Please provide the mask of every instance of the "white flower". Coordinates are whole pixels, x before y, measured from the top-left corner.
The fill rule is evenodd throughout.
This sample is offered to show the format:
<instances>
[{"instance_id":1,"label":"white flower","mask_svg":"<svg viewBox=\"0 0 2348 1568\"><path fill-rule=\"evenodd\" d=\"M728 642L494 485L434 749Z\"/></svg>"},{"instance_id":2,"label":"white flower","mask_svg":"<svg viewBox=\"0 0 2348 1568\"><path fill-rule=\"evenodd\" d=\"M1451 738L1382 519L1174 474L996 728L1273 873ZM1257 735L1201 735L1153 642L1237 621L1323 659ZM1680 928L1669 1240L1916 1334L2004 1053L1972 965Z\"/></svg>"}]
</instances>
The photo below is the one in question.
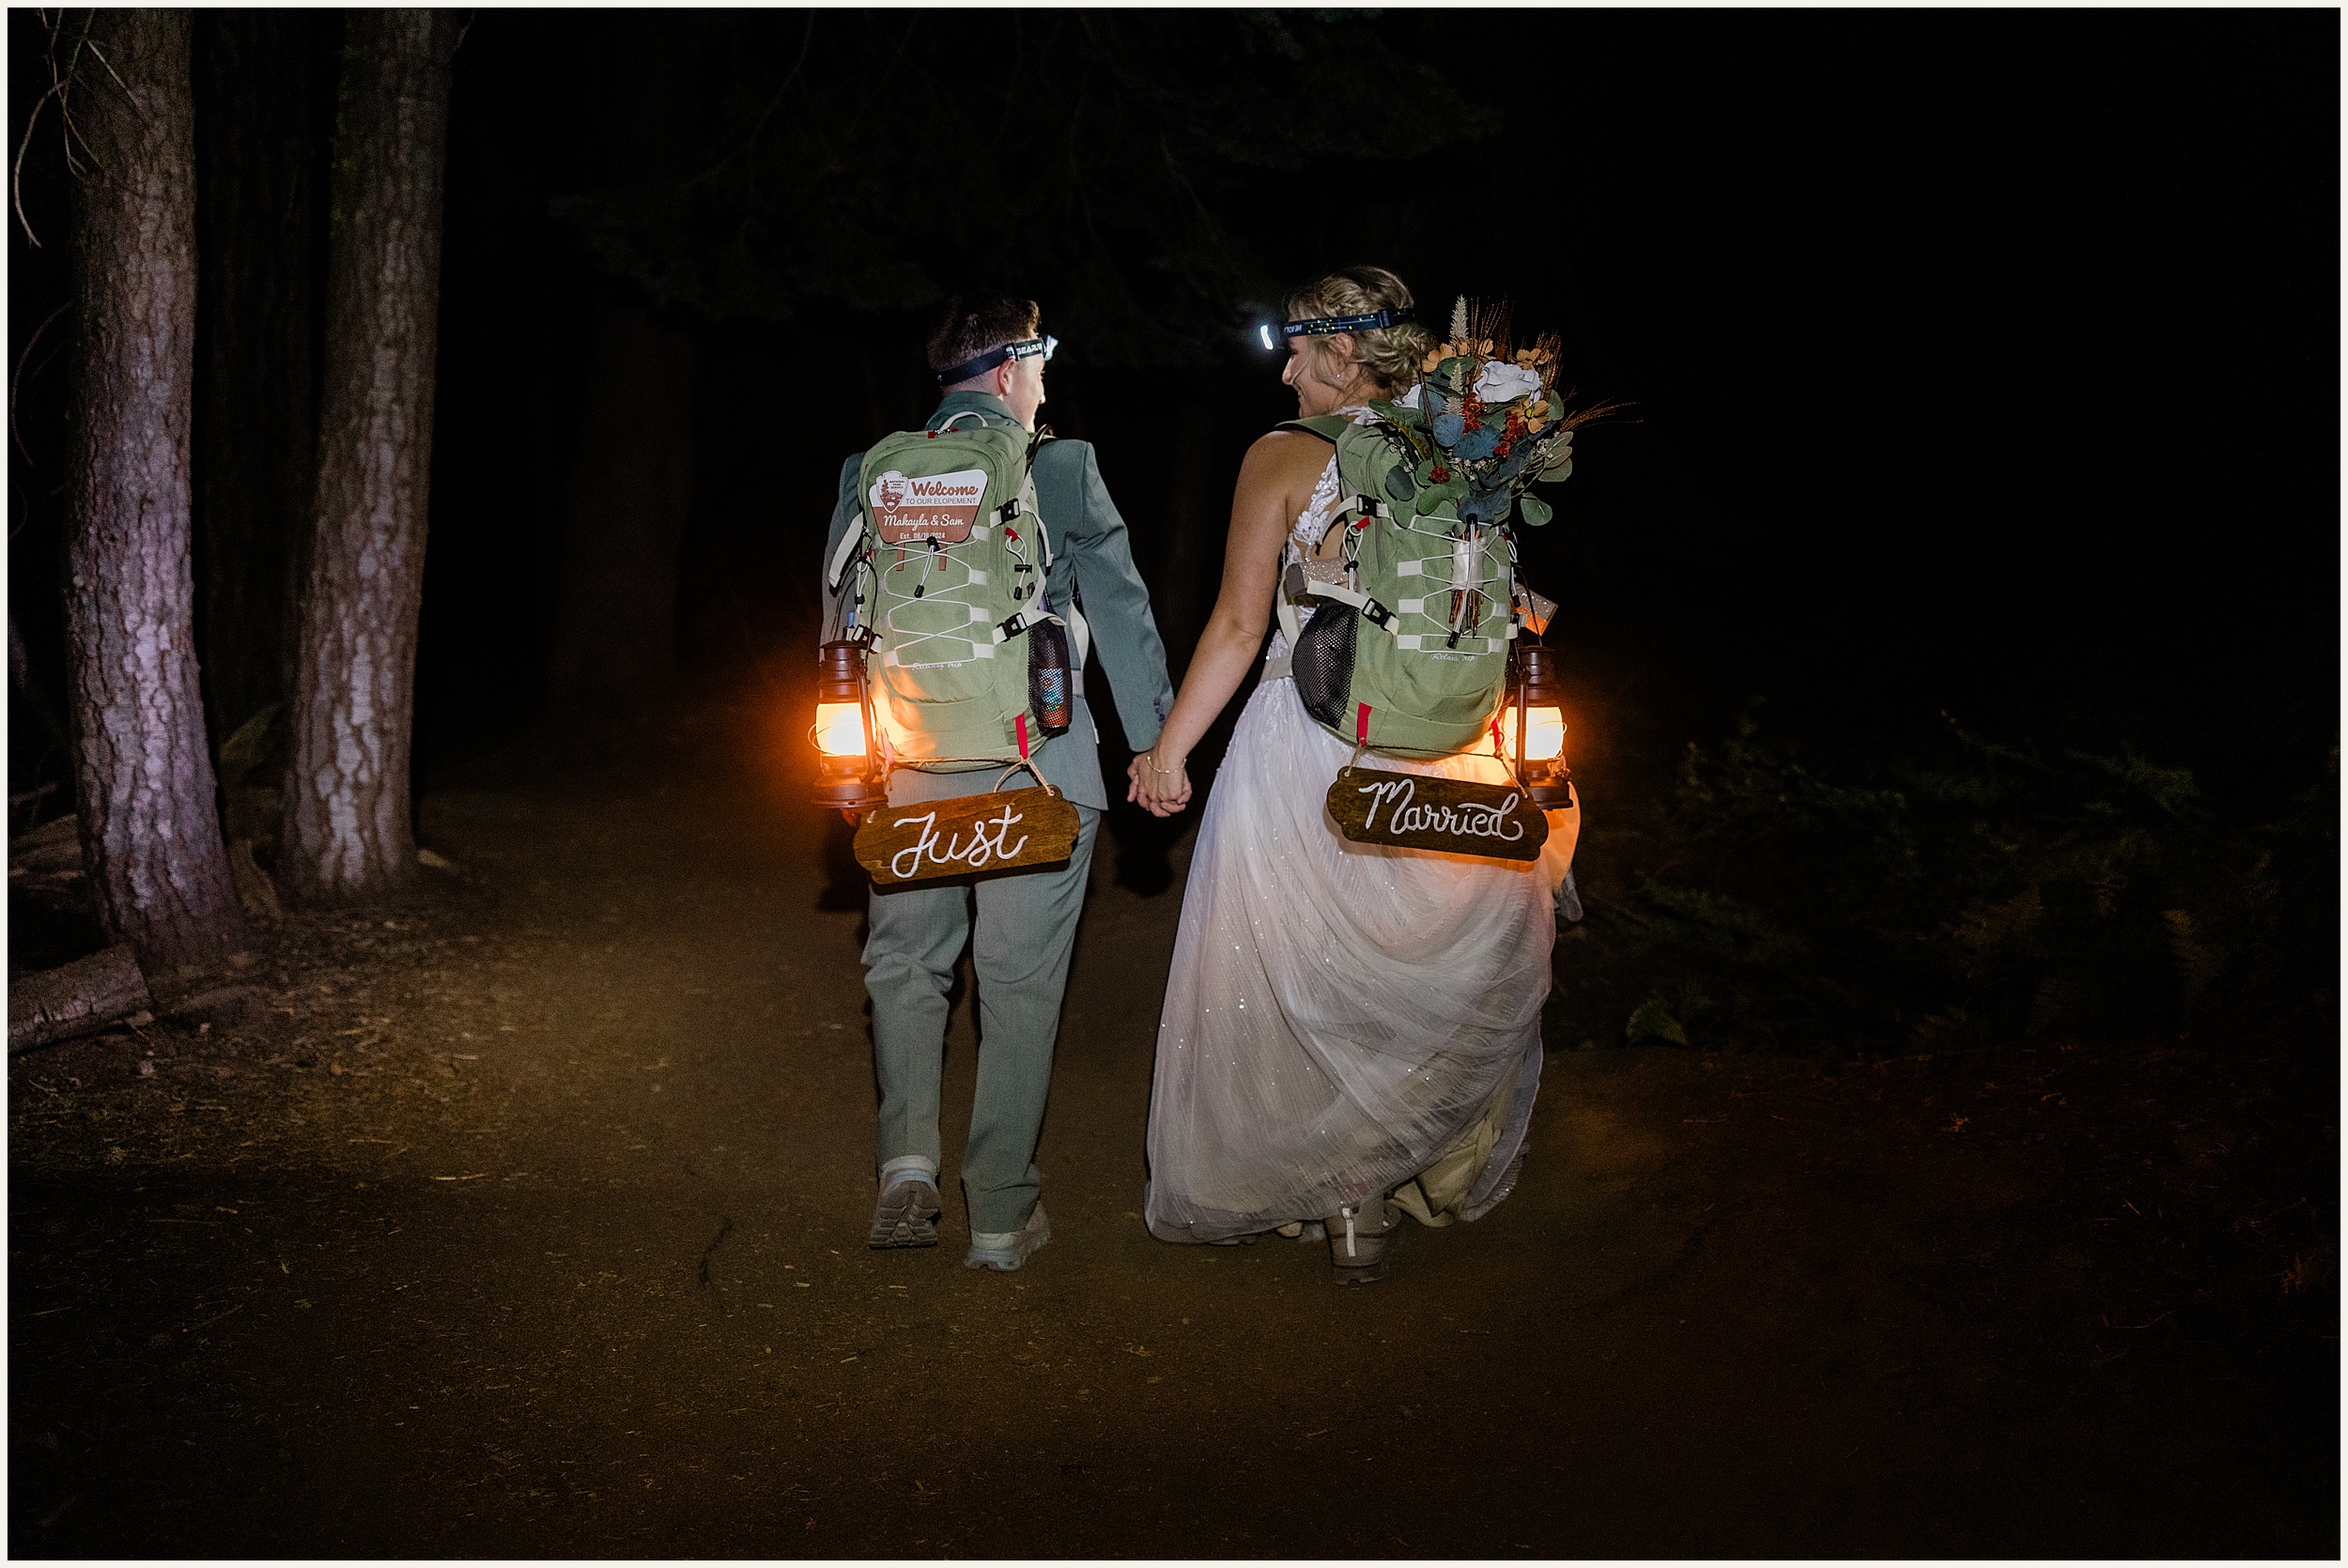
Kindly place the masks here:
<instances>
[{"instance_id":1,"label":"white flower","mask_svg":"<svg viewBox=\"0 0 2348 1568\"><path fill-rule=\"evenodd\" d=\"M1474 390L1476 396L1488 405L1503 404L1514 398L1537 392L1541 379L1539 373L1528 366L1493 361L1486 363L1476 377Z\"/></svg>"}]
</instances>

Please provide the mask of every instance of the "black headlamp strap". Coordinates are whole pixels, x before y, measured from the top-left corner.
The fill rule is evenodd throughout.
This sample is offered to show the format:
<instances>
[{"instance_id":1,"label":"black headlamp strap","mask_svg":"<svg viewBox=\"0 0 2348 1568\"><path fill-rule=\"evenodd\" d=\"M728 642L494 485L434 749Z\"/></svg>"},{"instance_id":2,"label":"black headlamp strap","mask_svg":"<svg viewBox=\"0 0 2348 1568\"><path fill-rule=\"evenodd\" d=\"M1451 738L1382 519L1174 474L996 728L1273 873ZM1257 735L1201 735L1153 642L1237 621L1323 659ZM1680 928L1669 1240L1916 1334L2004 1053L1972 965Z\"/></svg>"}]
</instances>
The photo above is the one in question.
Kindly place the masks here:
<instances>
[{"instance_id":1,"label":"black headlamp strap","mask_svg":"<svg viewBox=\"0 0 2348 1568\"><path fill-rule=\"evenodd\" d=\"M1373 313L1308 319L1286 323L1281 330L1284 337L1305 335L1329 335L1352 331L1385 329L1411 320L1413 313L1408 308L1380 310Z\"/></svg>"},{"instance_id":2,"label":"black headlamp strap","mask_svg":"<svg viewBox=\"0 0 2348 1568\"><path fill-rule=\"evenodd\" d=\"M1007 344L937 373L938 384L945 385L971 379L991 370L1010 360L1030 358L1040 354L1048 360L1057 341L1046 335Z\"/></svg>"}]
</instances>

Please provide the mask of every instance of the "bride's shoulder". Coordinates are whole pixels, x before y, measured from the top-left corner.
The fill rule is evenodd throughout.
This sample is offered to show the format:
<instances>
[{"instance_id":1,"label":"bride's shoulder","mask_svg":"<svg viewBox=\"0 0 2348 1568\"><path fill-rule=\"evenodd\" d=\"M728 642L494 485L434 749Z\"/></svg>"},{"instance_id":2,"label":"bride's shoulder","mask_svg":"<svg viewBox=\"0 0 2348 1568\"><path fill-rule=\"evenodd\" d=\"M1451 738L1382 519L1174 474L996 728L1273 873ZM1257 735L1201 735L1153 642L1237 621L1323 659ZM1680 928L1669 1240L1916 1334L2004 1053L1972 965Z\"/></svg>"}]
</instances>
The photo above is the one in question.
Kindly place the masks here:
<instances>
[{"instance_id":1,"label":"bride's shoulder","mask_svg":"<svg viewBox=\"0 0 2348 1568\"><path fill-rule=\"evenodd\" d=\"M1311 434L1292 429L1275 429L1258 438L1249 449L1244 468L1270 475L1305 474L1308 483L1325 467L1334 449L1329 441Z\"/></svg>"}]
</instances>

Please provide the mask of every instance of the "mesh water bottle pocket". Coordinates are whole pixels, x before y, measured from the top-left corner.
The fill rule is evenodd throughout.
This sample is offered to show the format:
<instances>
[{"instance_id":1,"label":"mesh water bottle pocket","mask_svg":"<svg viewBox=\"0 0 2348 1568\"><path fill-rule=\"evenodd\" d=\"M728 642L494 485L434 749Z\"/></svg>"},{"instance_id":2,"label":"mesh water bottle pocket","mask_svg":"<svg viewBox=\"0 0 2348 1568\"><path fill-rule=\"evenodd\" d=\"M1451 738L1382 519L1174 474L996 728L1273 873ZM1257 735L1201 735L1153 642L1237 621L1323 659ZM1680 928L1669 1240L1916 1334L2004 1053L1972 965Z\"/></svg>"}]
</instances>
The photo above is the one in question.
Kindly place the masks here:
<instances>
[{"instance_id":1,"label":"mesh water bottle pocket","mask_svg":"<svg viewBox=\"0 0 2348 1568\"><path fill-rule=\"evenodd\" d=\"M1029 653L1028 679L1030 707L1045 734L1061 734L1073 722L1073 674L1064 627L1048 621L1034 625L1025 634Z\"/></svg>"},{"instance_id":2,"label":"mesh water bottle pocket","mask_svg":"<svg viewBox=\"0 0 2348 1568\"><path fill-rule=\"evenodd\" d=\"M1300 698L1308 714L1323 725L1338 725L1351 717L1350 699L1355 657L1355 635L1360 617L1352 607L1336 602L1323 603L1302 630L1292 654L1292 674Z\"/></svg>"}]
</instances>

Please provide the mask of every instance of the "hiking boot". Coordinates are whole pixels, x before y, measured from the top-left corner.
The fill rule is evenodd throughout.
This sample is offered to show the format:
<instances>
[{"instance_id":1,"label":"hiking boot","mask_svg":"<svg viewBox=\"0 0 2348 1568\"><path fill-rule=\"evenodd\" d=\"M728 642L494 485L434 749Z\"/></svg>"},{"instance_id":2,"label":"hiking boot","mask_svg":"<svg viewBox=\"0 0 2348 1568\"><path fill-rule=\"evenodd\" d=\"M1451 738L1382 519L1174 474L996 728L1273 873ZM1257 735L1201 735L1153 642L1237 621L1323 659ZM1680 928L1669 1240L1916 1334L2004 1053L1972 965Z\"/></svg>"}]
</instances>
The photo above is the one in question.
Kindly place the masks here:
<instances>
[{"instance_id":1,"label":"hiking boot","mask_svg":"<svg viewBox=\"0 0 2348 1568\"><path fill-rule=\"evenodd\" d=\"M1025 1226L1020 1231L1006 1233L973 1232L965 1267L1012 1272L1020 1268L1027 1257L1052 1238L1049 1222L1039 1200Z\"/></svg>"},{"instance_id":2,"label":"hiking boot","mask_svg":"<svg viewBox=\"0 0 2348 1568\"><path fill-rule=\"evenodd\" d=\"M921 1248L937 1245L936 1221L943 1207L934 1166L917 1156L888 1161L881 1170L880 1189L867 1242L871 1249Z\"/></svg>"},{"instance_id":3,"label":"hiking boot","mask_svg":"<svg viewBox=\"0 0 2348 1568\"><path fill-rule=\"evenodd\" d=\"M1345 1209L1324 1221L1336 1284L1344 1285L1370 1284L1385 1277L1387 1250L1393 1233L1400 1226L1401 1210L1381 1198L1358 1210Z\"/></svg>"}]
</instances>

